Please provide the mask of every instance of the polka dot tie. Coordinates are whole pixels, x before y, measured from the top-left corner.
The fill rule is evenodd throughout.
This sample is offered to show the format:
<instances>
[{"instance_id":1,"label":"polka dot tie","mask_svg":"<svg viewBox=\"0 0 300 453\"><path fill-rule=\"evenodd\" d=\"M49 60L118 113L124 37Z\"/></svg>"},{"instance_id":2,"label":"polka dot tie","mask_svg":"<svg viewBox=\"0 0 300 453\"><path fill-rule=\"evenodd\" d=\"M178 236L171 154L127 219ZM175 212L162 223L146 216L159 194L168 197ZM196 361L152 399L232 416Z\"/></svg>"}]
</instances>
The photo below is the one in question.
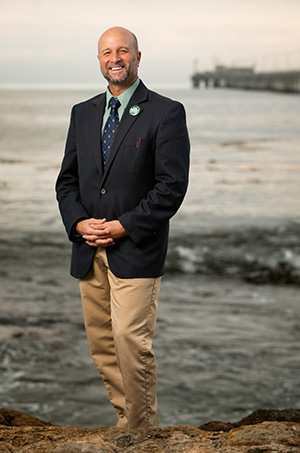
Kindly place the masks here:
<instances>
[{"instance_id":1,"label":"polka dot tie","mask_svg":"<svg viewBox=\"0 0 300 453\"><path fill-rule=\"evenodd\" d=\"M105 170L106 166L111 148L114 139L115 133L119 124L119 117L117 111L121 104L117 98L112 97L109 102L111 109L109 116L104 128L102 139L102 150L103 166Z\"/></svg>"}]
</instances>

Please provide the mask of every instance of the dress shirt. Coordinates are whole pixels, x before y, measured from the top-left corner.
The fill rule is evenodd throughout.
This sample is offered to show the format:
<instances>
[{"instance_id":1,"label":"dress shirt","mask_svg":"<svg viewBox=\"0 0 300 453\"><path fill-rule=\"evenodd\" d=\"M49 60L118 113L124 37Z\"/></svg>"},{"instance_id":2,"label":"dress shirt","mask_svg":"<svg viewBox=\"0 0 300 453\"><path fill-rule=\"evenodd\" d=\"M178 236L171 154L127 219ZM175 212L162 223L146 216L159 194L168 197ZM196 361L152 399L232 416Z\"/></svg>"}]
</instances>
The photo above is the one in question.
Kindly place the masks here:
<instances>
[{"instance_id":1,"label":"dress shirt","mask_svg":"<svg viewBox=\"0 0 300 453\"><path fill-rule=\"evenodd\" d=\"M130 99L141 81L138 77L137 80L128 88L118 96L113 96L110 91L108 86L106 92L106 105L103 117L102 125L101 136L103 136L103 131L110 113L110 109L109 102L111 98L112 97L116 97L119 101L121 105L118 109L118 114L120 122L122 117L122 116L128 104Z\"/></svg>"}]
</instances>

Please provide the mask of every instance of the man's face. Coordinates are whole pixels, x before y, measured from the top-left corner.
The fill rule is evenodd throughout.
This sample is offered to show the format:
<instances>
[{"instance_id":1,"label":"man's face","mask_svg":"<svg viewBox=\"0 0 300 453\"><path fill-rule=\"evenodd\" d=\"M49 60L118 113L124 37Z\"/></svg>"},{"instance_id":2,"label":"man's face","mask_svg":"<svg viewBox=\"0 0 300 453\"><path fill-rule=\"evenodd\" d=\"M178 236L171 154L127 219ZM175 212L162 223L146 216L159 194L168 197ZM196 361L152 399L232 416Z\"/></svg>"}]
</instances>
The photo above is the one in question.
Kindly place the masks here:
<instances>
[{"instance_id":1,"label":"man's face","mask_svg":"<svg viewBox=\"0 0 300 453\"><path fill-rule=\"evenodd\" d=\"M98 58L100 62L101 71L103 75L111 85L118 85L125 88L129 87L136 79L141 55L137 48L133 35L127 30L119 28L113 28L104 33L99 40L98 51Z\"/></svg>"}]
</instances>

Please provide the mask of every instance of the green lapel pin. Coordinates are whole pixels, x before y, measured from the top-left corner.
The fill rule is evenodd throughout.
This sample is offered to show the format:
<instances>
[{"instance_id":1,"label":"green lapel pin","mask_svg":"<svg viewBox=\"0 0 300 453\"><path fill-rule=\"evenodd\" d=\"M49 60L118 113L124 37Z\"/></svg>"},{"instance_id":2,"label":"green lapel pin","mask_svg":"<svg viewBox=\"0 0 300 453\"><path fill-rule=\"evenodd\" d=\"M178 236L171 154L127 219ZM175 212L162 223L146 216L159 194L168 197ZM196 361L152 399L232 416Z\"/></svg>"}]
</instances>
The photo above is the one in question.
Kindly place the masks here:
<instances>
[{"instance_id":1,"label":"green lapel pin","mask_svg":"<svg viewBox=\"0 0 300 453\"><path fill-rule=\"evenodd\" d=\"M138 105L133 105L135 106L130 107L129 112L130 115L134 116L138 115L141 109Z\"/></svg>"}]
</instances>

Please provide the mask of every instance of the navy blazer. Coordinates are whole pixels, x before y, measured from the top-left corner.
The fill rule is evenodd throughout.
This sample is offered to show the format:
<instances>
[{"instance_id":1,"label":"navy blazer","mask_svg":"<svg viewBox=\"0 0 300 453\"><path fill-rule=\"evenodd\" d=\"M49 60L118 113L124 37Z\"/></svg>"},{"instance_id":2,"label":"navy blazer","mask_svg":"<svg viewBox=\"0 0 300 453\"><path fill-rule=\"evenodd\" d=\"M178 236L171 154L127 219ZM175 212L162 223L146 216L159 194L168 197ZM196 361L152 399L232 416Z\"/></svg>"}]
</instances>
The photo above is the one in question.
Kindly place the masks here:
<instances>
[{"instance_id":1,"label":"navy blazer","mask_svg":"<svg viewBox=\"0 0 300 453\"><path fill-rule=\"evenodd\" d=\"M109 220L119 220L129 235L116 241L115 245L107 247L107 256L111 271L120 278L134 278L157 277L163 274L168 242L169 220L177 211L183 200L188 185L189 143L184 107L179 102L169 99L147 89L141 81L131 98L119 124L109 156L105 171L103 171L101 152L101 128L106 99L105 93L73 106L63 162L56 184L57 198L63 221L69 238L73 243L71 266L71 275L77 278L84 278L90 270L96 249L86 244L82 238L74 236L74 228L79 219L92 218L105 218ZM135 115L130 114L131 106L140 106L140 112Z\"/></svg>"}]
</instances>

